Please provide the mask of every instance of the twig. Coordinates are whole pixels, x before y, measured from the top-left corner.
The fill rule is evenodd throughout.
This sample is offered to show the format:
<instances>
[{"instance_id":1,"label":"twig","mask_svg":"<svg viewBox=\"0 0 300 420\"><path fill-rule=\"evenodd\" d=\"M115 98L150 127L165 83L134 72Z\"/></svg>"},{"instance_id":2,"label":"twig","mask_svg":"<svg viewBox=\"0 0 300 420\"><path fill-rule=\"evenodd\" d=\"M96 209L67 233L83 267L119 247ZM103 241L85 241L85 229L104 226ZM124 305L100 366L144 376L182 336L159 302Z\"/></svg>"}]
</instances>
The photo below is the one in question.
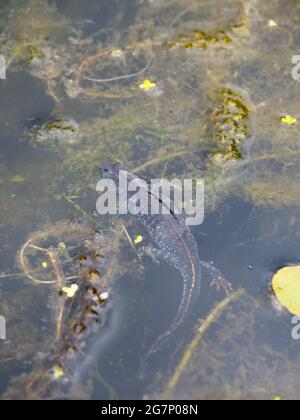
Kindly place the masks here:
<instances>
[{"instance_id":1,"label":"twig","mask_svg":"<svg viewBox=\"0 0 300 420\"><path fill-rule=\"evenodd\" d=\"M29 274L33 271L29 269L27 262L27 259L25 255L26 249L29 247L35 248L36 247L30 243L36 238L30 238L23 246L21 249L20 254L20 262L22 269L24 273L33 283L40 284L55 284L56 282L55 280L51 281L42 281ZM45 252L49 252L47 250L41 249Z\"/></svg>"},{"instance_id":2,"label":"twig","mask_svg":"<svg viewBox=\"0 0 300 420\"><path fill-rule=\"evenodd\" d=\"M238 299L246 292L242 289L233 293L228 296L214 308L207 318L204 322L202 321L197 329L197 333L196 335L188 347L175 371L168 383L166 387L166 398L170 397L172 392L178 383L184 371L191 359L193 355L195 350L199 345L204 335L210 327L221 315L228 305L234 301Z\"/></svg>"},{"instance_id":3,"label":"twig","mask_svg":"<svg viewBox=\"0 0 300 420\"><path fill-rule=\"evenodd\" d=\"M141 172L150 167L156 164L163 162L169 161L174 158L190 154L196 153L197 151L182 150L176 152L170 153L163 156L159 156L150 160L139 166L133 169L133 172Z\"/></svg>"},{"instance_id":4,"label":"twig","mask_svg":"<svg viewBox=\"0 0 300 420\"><path fill-rule=\"evenodd\" d=\"M82 75L86 72L87 67L97 60L97 59L102 58L109 56L112 52L111 50L102 50L93 55L85 57L82 61L75 75L75 80L74 80L76 88L88 97L95 98L112 99L110 100L119 99L130 99L135 96L133 93L129 94L116 93L108 92L96 92L93 90L84 88L81 84L81 79L87 79ZM138 48L143 49L149 48L149 41L145 41L129 45L125 49L125 51L131 51ZM161 46L161 41L159 40L152 40L151 46ZM151 64L151 59L146 67L146 68L141 70L141 72L145 71ZM107 81L112 81L111 79Z\"/></svg>"},{"instance_id":5,"label":"twig","mask_svg":"<svg viewBox=\"0 0 300 420\"><path fill-rule=\"evenodd\" d=\"M138 76L147 71L151 64L151 57L150 59L145 67L139 71L135 73L115 77L106 79L99 79L87 77L85 77L85 81L86 80L98 83L104 83L117 81L132 78Z\"/></svg>"},{"instance_id":6,"label":"twig","mask_svg":"<svg viewBox=\"0 0 300 420\"><path fill-rule=\"evenodd\" d=\"M116 392L113 387L109 384L107 380L101 375L99 371L97 371L95 375L97 380L99 381L99 383L103 385L107 390L109 392L110 400L118 400L118 397Z\"/></svg>"},{"instance_id":7,"label":"twig","mask_svg":"<svg viewBox=\"0 0 300 420\"><path fill-rule=\"evenodd\" d=\"M51 248L47 251L49 252L49 256L55 270L56 274L56 286L59 293L62 289L65 283L65 276L61 267L60 261L56 251L52 248ZM62 324L63 316L65 305L65 301L64 297L60 296L57 314L56 334L55 341L56 342L60 339L62 330Z\"/></svg>"},{"instance_id":8,"label":"twig","mask_svg":"<svg viewBox=\"0 0 300 420\"><path fill-rule=\"evenodd\" d=\"M114 94L109 92L96 92L90 89L84 89L81 85L82 74L85 72L87 66L98 59L106 56L110 54L112 52L110 51L100 51L94 55L86 57L81 63L77 71L75 79L75 84L78 90L82 90L85 95L91 97L95 98L100 97L104 99L127 99L131 97L132 96L118 94Z\"/></svg>"},{"instance_id":9,"label":"twig","mask_svg":"<svg viewBox=\"0 0 300 420\"><path fill-rule=\"evenodd\" d=\"M131 247L138 258L140 258L137 251L133 241L127 229L123 223L122 228L122 229L126 236L131 246Z\"/></svg>"}]
</instances>

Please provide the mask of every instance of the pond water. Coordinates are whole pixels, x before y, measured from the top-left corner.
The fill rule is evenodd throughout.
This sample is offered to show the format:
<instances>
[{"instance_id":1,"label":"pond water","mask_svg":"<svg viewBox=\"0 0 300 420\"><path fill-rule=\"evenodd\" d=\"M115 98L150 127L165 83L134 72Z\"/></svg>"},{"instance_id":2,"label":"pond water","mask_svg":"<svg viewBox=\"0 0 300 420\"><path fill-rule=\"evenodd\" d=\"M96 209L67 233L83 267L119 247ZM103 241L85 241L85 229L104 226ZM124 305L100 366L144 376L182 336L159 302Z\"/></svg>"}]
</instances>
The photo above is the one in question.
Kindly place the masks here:
<instances>
[{"instance_id":1,"label":"pond water","mask_svg":"<svg viewBox=\"0 0 300 420\"><path fill-rule=\"evenodd\" d=\"M282 267L300 261L300 166L299 118L300 91L295 68L299 46L300 2L296 0L164 0L8 0L0 2L0 53L6 64L6 78L0 79L0 216L0 316L6 321L6 340L0 340L0 393L2 399L134 399L155 398L192 399L299 399L300 342L292 338L292 313L280 306L271 289L271 277ZM121 159L127 169L148 180L154 178L205 179L205 215L204 224L190 228L198 245L200 258L219 270L233 288L229 295L214 285L208 271L203 269L201 293L191 313L160 350L148 360L146 355L155 340L170 327L180 303L184 284L180 272L168 264L138 255L143 246L153 247L152 239L134 217L100 217L96 212L98 169L100 162L114 162Z\"/></svg>"}]
</instances>

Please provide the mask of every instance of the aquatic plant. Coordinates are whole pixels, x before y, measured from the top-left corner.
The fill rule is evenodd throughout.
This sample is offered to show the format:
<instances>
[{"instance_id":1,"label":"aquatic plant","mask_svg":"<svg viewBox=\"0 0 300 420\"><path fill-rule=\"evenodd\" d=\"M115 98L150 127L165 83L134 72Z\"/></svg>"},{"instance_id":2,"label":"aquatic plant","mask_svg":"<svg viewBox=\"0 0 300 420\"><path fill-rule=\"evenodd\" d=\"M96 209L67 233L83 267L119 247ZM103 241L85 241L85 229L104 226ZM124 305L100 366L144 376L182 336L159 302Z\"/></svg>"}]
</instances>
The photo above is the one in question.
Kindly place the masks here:
<instances>
[{"instance_id":1,"label":"aquatic plant","mask_svg":"<svg viewBox=\"0 0 300 420\"><path fill-rule=\"evenodd\" d=\"M33 367L30 373L25 373L15 377L2 398L42 399L69 398L76 392L79 396L81 391L76 389L73 379L78 373L84 349L95 330L99 328L105 315L104 307L110 295L110 291L118 269L118 259L116 251L119 243L119 234L114 239L111 234L109 239L101 234L96 232L85 223L79 222L73 223L61 222L55 225L48 225L44 230L33 233L19 251L18 262L22 275L34 285L39 285L38 289L44 291L39 298L40 305L51 304L53 311L53 318L48 316L50 321L47 330L47 336L37 330L35 334L30 334L31 339L26 339L27 347L20 351L19 344L15 346L16 352L13 356L21 360L29 352ZM25 318L22 327L27 332L26 323L29 319ZM20 345L23 335L19 336L16 330L14 337L20 339ZM38 318L44 311L34 313L34 317ZM6 305L11 300L5 296ZM37 340L33 346L33 339ZM31 297L35 296L32 290ZM54 337L49 336L49 331ZM38 342L43 336L43 341ZM72 288L73 294L69 293ZM25 310L29 311L30 306Z\"/></svg>"},{"instance_id":2,"label":"aquatic plant","mask_svg":"<svg viewBox=\"0 0 300 420\"><path fill-rule=\"evenodd\" d=\"M291 58L299 43L299 4L294 0L288 9L284 0L258 1L226 0L222 2L186 0L146 2L139 4L131 24L117 29L106 27L83 30L89 22L74 22L59 13L54 5L44 0L12 0L12 15L4 6L1 16L3 54L7 59L9 72L27 72L44 83L45 93L53 102L52 114L27 123L22 140L46 155L45 148L51 151L48 163L37 159L18 173L11 173L8 166L0 164L1 219L7 224L3 243L16 235L25 242L18 254L19 272L13 285L19 286L20 277L27 280L26 286L1 293L3 304L13 323L10 327L14 335L12 361L6 347L2 349L3 370L10 374L16 361L33 360L33 371L17 376L4 396L14 398L22 395L39 398L51 395L71 397L73 390L62 388L77 368L72 361L80 359L73 346L86 341L85 331L98 315L83 310L83 305L92 298L86 295L82 285L103 282L94 269L96 234L89 238L89 246L84 242L89 232L60 223L50 224L36 232L36 224L68 217L85 216L94 209L98 161L123 160L127 168L148 179L153 177L206 178L206 214L218 207L229 196L235 195L254 205L254 213L261 207L266 209L261 241L267 241L266 224L271 223L268 239L281 241L282 233L273 222L285 208L287 216L280 219L286 235L299 231L298 212L293 210L299 205L299 83L289 79ZM257 396L285 396L296 380L292 364L284 360L284 354L258 342L260 356L254 363L252 356L257 342L254 329L260 319L272 315L248 296L231 310L225 306L225 329L211 337L201 336L172 391L174 397L192 396L196 398L216 396L215 389L222 398L237 398ZM100 220L103 243L100 248L115 255L114 263L129 252L138 260L135 247L148 241L134 223L116 229L125 239L126 247L109 248L116 227ZM43 323L44 333L39 332L41 319L22 308L24 319L20 320L9 307L31 308L35 303L45 318L52 320L51 325ZM52 337L61 337L64 347L51 347ZM188 347L183 343L175 356L180 360ZM110 282L115 276L111 270L104 292L109 293ZM3 281L13 273L12 267L3 273ZM41 354L36 358L33 353L40 341ZM272 360L272 369L267 369L264 357ZM68 312L74 301L79 302L77 310ZM91 291L98 302L102 290ZM246 326L249 320L252 327L250 337ZM76 331L69 325L78 319ZM125 16L123 7L117 22ZM38 326L31 332L27 324ZM269 388L278 379L280 385Z\"/></svg>"}]
</instances>

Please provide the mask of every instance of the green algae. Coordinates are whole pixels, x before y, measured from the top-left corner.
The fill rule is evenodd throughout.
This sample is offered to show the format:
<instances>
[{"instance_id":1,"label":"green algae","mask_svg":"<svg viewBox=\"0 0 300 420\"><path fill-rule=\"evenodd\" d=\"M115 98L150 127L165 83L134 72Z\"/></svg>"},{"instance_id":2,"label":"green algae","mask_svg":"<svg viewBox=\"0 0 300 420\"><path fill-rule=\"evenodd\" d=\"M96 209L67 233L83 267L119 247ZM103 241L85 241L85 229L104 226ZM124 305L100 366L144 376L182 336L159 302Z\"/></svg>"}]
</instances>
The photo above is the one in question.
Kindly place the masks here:
<instances>
[{"instance_id":1,"label":"green algae","mask_svg":"<svg viewBox=\"0 0 300 420\"><path fill-rule=\"evenodd\" d=\"M22 12L16 1L17 18L10 20L5 29L5 51L8 57L16 57L9 68L13 71L24 70L24 61L29 64L25 70L45 82L45 91L54 101L54 115L70 115L70 118L58 117L36 125L23 137L32 147L54 151L58 162L55 170L39 167L40 178L37 172L27 170L19 175L26 182L8 183L16 174L7 174L7 167L0 170L4 182L0 189L2 198L1 219L16 230L25 220L32 222L40 211L48 215L48 205L55 200L61 212L50 213L54 219L63 213L78 216L78 207L71 205L95 187L99 161L123 160L128 169L135 170L145 178L158 177L204 177L207 189L207 213L216 208L233 194L257 206L265 206L275 210L299 205L299 144L298 123L291 127L280 123L280 116L290 114L299 118L299 83L295 82L290 89L289 64L298 44L296 33L299 26L299 17L285 14L286 2L223 2L235 6L220 17L220 9L207 2L197 9L199 2L185 1L184 6L193 8L178 18L183 9L177 1L153 5L143 4L138 11L138 18L128 30L121 30L107 41L82 35L81 31L71 28L69 20L59 15L55 7L42 0L31 1ZM199 350L175 396L179 397L192 395L196 398L213 395L216 385L220 385L220 395L224 398L239 398L260 395L270 398L277 392L283 395L295 378L291 374L279 388L256 390L254 384L264 382L264 372L270 382L283 373L279 368L267 373L264 363L259 360L251 372L251 355L243 349L236 359L236 374L231 383L223 369L227 362L212 340ZM85 58L106 52L105 59L94 60L83 75L80 86L75 84L79 66ZM106 78L135 73L146 68L139 76L104 84L88 81L85 77ZM158 96L147 96L138 87L148 78L155 81L162 93ZM20 352L20 360L31 357L38 340L25 326L26 334L33 336L25 353ZM3 296L12 305L32 306L33 302L20 292L19 299ZM233 349L238 337L234 335L229 340L220 333L217 343L229 342ZM280 364L283 357L268 350L265 355ZM247 391L243 386L245 372L251 376L251 385ZM28 382L28 375L14 384L20 388ZM122 51L122 61L111 53L117 48ZM269 28L268 21L272 18L278 22L278 27ZM240 310L243 314L252 308L252 301ZM35 179L41 179L38 199ZM37 301L46 298L42 292L36 295ZM93 209L94 201L89 201L86 211ZM199 378L212 378L205 386ZM235 335L239 327L232 322L232 330ZM49 280L53 273L45 271L43 275ZM21 341L15 344L17 354L21 347ZM204 366L197 372L192 372L194 366ZM8 196L12 183L14 196ZM30 196L21 195L24 187ZM213 355L208 360L204 358L207 353ZM66 195L74 198L66 202ZM3 359L10 356L4 351ZM199 24L194 21L203 16ZM245 360L240 359L244 350Z\"/></svg>"},{"instance_id":2,"label":"green algae","mask_svg":"<svg viewBox=\"0 0 300 420\"><path fill-rule=\"evenodd\" d=\"M225 163L229 161L239 160L246 157L242 151L246 149L244 144L249 141L250 133L250 123L249 119L250 115L250 110L246 104L242 95L229 88L221 88L218 91L213 113L213 125L214 139L216 146L211 158L215 161L223 160Z\"/></svg>"},{"instance_id":3,"label":"green algae","mask_svg":"<svg viewBox=\"0 0 300 420\"><path fill-rule=\"evenodd\" d=\"M180 47L188 49L193 48L199 48L206 49L212 46L219 46L226 44L232 43L233 39L223 30L216 30L215 32L209 33L199 30L193 30L191 35L179 34L173 42L172 40L169 44L170 48Z\"/></svg>"},{"instance_id":4,"label":"green algae","mask_svg":"<svg viewBox=\"0 0 300 420\"><path fill-rule=\"evenodd\" d=\"M29 61L37 59L37 60L41 60L45 58L45 55L42 50L41 50L34 46L29 46L26 51L25 53Z\"/></svg>"},{"instance_id":5,"label":"green algae","mask_svg":"<svg viewBox=\"0 0 300 420\"><path fill-rule=\"evenodd\" d=\"M52 121L47 122L40 125L36 124L34 125L29 134L30 140L34 146L39 144L53 148L57 148L59 144L63 144L68 143L72 145L78 141L79 128L79 124L72 118L64 118L62 119L56 119Z\"/></svg>"}]
</instances>

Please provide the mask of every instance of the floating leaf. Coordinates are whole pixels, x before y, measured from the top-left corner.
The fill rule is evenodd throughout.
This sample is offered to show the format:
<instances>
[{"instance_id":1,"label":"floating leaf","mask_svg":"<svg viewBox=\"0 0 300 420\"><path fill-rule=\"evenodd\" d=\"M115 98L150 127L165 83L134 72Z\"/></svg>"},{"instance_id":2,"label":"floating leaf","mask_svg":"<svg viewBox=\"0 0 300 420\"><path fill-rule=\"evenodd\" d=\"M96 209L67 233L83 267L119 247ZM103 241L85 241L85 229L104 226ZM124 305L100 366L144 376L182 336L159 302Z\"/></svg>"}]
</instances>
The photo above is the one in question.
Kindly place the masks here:
<instances>
[{"instance_id":1,"label":"floating leaf","mask_svg":"<svg viewBox=\"0 0 300 420\"><path fill-rule=\"evenodd\" d=\"M278 23L274 20L271 19L271 21L270 19L268 25L271 29L273 27L277 27L278 25Z\"/></svg>"},{"instance_id":2,"label":"floating leaf","mask_svg":"<svg viewBox=\"0 0 300 420\"><path fill-rule=\"evenodd\" d=\"M63 369L59 366L55 366L54 369L53 376L55 380L57 380L61 379L64 375L64 373Z\"/></svg>"},{"instance_id":3,"label":"floating leaf","mask_svg":"<svg viewBox=\"0 0 300 420\"><path fill-rule=\"evenodd\" d=\"M276 296L279 301L288 311L294 315L300 316L300 266L288 266L279 270L274 276L272 280L272 284L273 290Z\"/></svg>"},{"instance_id":4,"label":"floating leaf","mask_svg":"<svg viewBox=\"0 0 300 420\"><path fill-rule=\"evenodd\" d=\"M66 251L67 248L65 243L61 242L62 243L59 243L58 247L61 252Z\"/></svg>"},{"instance_id":5,"label":"floating leaf","mask_svg":"<svg viewBox=\"0 0 300 420\"><path fill-rule=\"evenodd\" d=\"M44 269L48 268L48 264L45 260L43 263L42 261L42 266Z\"/></svg>"},{"instance_id":6,"label":"floating leaf","mask_svg":"<svg viewBox=\"0 0 300 420\"><path fill-rule=\"evenodd\" d=\"M137 245L143 242L143 238L144 239L142 235L138 235L134 240L134 244Z\"/></svg>"},{"instance_id":7,"label":"floating leaf","mask_svg":"<svg viewBox=\"0 0 300 420\"><path fill-rule=\"evenodd\" d=\"M148 91L153 89L156 88L156 83L152 82L149 80L145 80L139 87L141 90Z\"/></svg>"},{"instance_id":8,"label":"floating leaf","mask_svg":"<svg viewBox=\"0 0 300 420\"><path fill-rule=\"evenodd\" d=\"M287 117L282 117L281 120L282 122L287 124L290 125L294 125L297 121L297 119L291 116L285 116Z\"/></svg>"},{"instance_id":9,"label":"floating leaf","mask_svg":"<svg viewBox=\"0 0 300 420\"><path fill-rule=\"evenodd\" d=\"M122 58L124 55L123 51L120 49L115 49L117 50L113 50L111 54L112 57L115 58Z\"/></svg>"},{"instance_id":10,"label":"floating leaf","mask_svg":"<svg viewBox=\"0 0 300 420\"><path fill-rule=\"evenodd\" d=\"M76 294L79 288L77 284L73 284L69 287L65 287L62 289L63 293L65 293L66 294L68 298L72 299Z\"/></svg>"}]
</instances>

